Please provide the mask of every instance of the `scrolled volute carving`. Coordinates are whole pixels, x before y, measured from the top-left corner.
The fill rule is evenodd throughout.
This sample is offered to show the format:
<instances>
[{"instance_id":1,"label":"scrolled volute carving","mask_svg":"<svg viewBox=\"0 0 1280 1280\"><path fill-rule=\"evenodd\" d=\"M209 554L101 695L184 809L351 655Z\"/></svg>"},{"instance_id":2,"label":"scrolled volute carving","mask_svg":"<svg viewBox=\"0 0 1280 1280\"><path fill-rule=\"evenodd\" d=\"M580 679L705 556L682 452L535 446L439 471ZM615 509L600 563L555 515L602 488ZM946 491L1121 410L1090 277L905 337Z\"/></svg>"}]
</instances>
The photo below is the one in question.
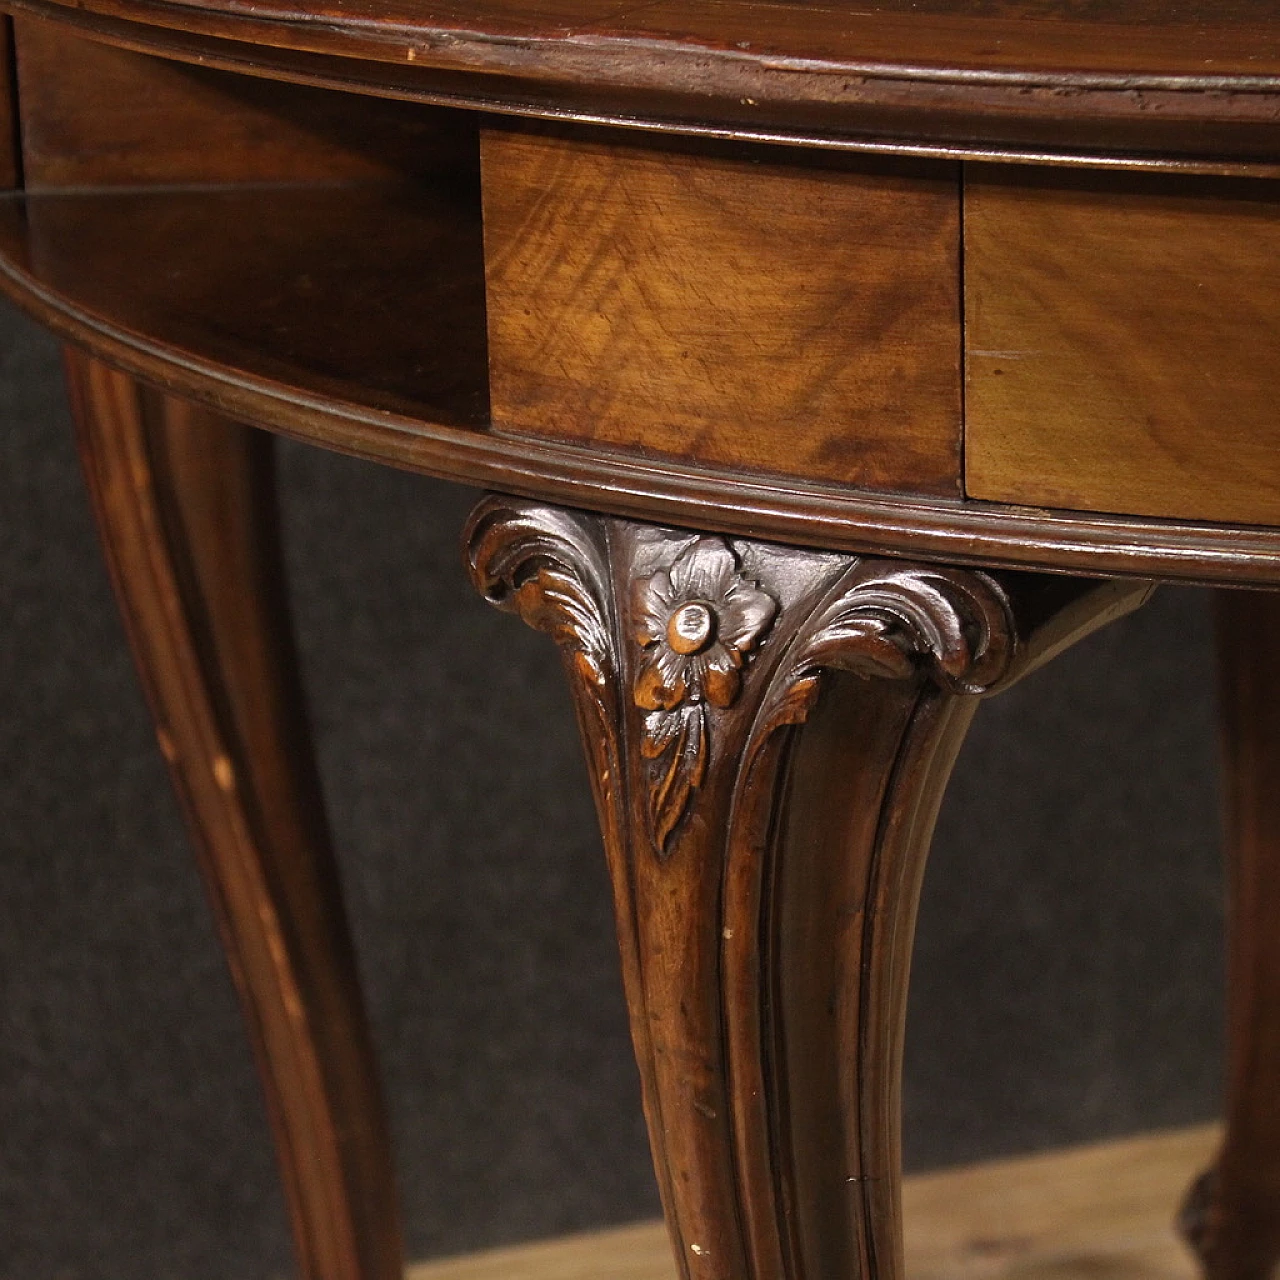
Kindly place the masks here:
<instances>
[{"instance_id":1,"label":"scrolled volute carving","mask_svg":"<svg viewBox=\"0 0 1280 1280\"><path fill-rule=\"evenodd\" d=\"M860 560L847 570L799 627L772 678L752 735L757 746L776 727L805 721L816 699L822 669L842 669L881 679L927 678L954 693L981 694L993 688L1009 671L1017 642L1011 605L1001 585L982 572L916 566L888 561Z\"/></svg>"},{"instance_id":2,"label":"scrolled volute carving","mask_svg":"<svg viewBox=\"0 0 1280 1280\"><path fill-rule=\"evenodd\" d=\"M614 669L608 621L608 573L602 535L596 517L516 499L489 497L475 509L464 533L468 570L477 589L494 606L517 614L529 625L550 635L570 658L590 686L607 696Z\"/></svg>"},{"instance_id":3,"label":"scrolled volute carving","mask_svg":"<svg viewBox=\"0 0 1280 1280\"><path fill-rule=\"evenodd\" d=\"M1012 659L1016 634L1009 598L995 580L980 572L916 566L864 559L854 567L797 637L797 652L806 662L904 679L924 665L932 679L955 693L979 694L987 691L1003 677Z\"/></svg>"}]
</instances>

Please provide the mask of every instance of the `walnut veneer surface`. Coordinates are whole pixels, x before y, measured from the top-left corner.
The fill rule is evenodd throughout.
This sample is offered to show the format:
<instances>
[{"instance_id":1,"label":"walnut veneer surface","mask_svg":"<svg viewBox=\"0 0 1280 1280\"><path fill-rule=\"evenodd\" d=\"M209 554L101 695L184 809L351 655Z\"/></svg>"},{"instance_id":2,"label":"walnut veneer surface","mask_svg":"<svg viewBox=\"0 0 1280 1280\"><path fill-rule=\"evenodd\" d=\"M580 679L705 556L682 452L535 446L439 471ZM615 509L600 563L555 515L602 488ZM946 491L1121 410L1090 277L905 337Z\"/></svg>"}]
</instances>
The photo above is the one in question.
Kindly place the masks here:
<instances>
[{"instance_id":1,"label":"walnut veneer surface","mask_svg":"<svg viewBox=\"0 0 1280 1280\"><path fill-rule=\"evenodd\" d=\"M311 1280L393 1280L401 1271L393 1176L355 968L310 758L282 596L267 428L397 466L494 488L464 530L466 569L484 598L550 636L560 650L581 727L613 885L623 976L660 1192L684 1280L896 1280L903 1273L899 1082L913 925L933 825L952 764L979 704L1148 598L1155 579L1280 586L1279 360L1280 23L1261 0L1165 11L1149 3L827 6L711 0L619 10L592 0L309 6L134 0L8 0L16 18L6 100L22 134L0 209L0 284L63 338L80 445L106 551L164 751L191 824L265 1081L303 1274ZM1212 1280L1267 1280L1280 1254L1280 888L1276 865L1280 616L1272 596L1224 592L1219 611L1234 895L1229 1111L1222 1156L1188 1196L1182 1225Z\"/></svg>"}]
</instances>

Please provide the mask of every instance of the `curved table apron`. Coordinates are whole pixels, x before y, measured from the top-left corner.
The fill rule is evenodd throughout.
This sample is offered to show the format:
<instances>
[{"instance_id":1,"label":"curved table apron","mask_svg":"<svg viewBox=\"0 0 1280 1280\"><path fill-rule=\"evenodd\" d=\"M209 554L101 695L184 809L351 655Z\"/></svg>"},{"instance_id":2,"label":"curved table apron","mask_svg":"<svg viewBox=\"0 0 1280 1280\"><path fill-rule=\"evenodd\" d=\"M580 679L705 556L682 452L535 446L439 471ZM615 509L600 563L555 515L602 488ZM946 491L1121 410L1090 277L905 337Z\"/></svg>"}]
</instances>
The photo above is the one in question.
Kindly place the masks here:
<instances>
[{"instance_id":1,"label":"curved table apron","mask_svg":"<svg viewBox=\"0 0 1280 1280\"><path fill-rule=\"evenodd\" d=\"M902 1273L899 1083L914 915L933 825L950 769L978 703L1146 599L1157 580L1211 583L1218 591L1232 896L1228 1121L1221 1157L1189 1192L1181 1222L1212 1280L1268 1280L1280 1259L1280 675L1280 426L1280 28L1268 0L1197 0L1172 20L1155 0L892 0L855 8L704 0L621 9L592 0L242 4L232 0L6 0L0 105L0 284L67 343L68 380L89 489L157 731L191 827L260 1062L303 1275L310 1280L392 1280L402 1269L393 1166L285 614L269 431L491 490L464 530L465 564L479 592L556 641L574 697L613 881L622 965L659 1186L681 1276L690 1280L898 1280Z\"/></svg>"}]
</instances>

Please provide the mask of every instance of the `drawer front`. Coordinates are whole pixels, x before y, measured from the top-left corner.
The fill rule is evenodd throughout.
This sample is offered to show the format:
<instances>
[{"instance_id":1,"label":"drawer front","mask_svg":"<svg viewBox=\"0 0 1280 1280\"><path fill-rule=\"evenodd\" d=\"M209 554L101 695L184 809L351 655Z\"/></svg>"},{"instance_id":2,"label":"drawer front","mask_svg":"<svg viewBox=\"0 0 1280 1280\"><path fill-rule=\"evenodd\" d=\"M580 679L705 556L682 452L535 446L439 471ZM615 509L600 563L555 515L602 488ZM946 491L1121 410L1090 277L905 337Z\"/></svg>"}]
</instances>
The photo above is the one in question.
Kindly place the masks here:
<instances>
[{"instance_id":1,"label":"drawer front","mask_svg":"<svg viewBox=\"0 0 1280 1280\"><path fill-rule=\"evenodd\" d=\"M1252 523L1280 523L1280 183L974 168L966 184L965 220L967 392L966 489L972 497L1092 511Z\"/></svg>"},{"instance_id":2,"label":"drawer front","mask_svg":"<svg viewBox=\"0 0 1280 1280\"><path fill-rule=\"evenodd\" d=\"M492 413L497 430L800 478L958 495L961 428L958 169L948 164L906 166L758 149L657 146L613 134L488 131L482 141Z\"/></svg>"}]
</instances>

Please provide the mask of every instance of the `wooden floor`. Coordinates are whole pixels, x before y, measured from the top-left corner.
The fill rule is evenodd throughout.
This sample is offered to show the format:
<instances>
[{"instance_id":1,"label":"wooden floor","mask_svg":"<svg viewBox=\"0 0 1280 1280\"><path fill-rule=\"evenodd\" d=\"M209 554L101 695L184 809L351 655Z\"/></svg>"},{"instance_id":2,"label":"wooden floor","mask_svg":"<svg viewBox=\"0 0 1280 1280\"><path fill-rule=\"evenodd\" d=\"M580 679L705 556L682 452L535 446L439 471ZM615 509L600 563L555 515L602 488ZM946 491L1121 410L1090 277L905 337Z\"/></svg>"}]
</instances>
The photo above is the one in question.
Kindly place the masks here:
<instances>
[{"instance_id":1,"label":"wooden floor","mask_svg":"<svg viewBox=\"0 0 1280 1280\"><path fill-rule=\"evenodd\" d=\"M905 1194L909 1280L1189 1280L1197 1273L1171 1228L1173 1214L1191 1178L1210 1160L1217 1131L1210 1126L908 1178ZM414 1266L407 1280L675 1280L666 1233L660 1224L644 1224Z\"/></svg>"}]
</instances>

